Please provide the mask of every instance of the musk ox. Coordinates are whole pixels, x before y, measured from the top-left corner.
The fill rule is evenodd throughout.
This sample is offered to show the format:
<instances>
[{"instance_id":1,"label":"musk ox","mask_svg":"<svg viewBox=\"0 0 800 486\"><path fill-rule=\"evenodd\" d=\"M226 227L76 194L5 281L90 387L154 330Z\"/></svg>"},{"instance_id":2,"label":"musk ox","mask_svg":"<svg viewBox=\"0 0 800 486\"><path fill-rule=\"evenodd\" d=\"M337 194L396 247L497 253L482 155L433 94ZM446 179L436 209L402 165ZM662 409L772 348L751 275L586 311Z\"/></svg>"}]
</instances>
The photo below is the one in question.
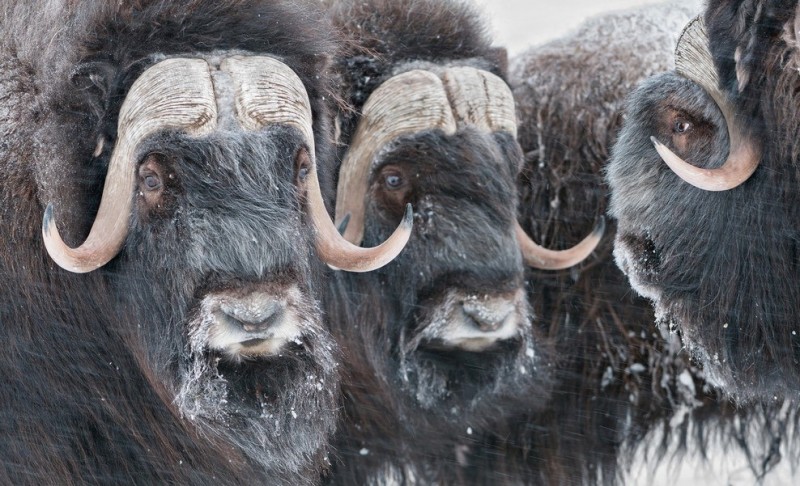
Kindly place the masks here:
<instances>
[{"instance_id":1,"label":"musk ox","mask_svg":"<svg viewBox=\"0 0 800 486\"><path fill-rule=\"evenodd\" d=\"M272 1L178 2L153 0L134 2L4 2L0 7L2 42L0 48L0 222L0 327L5 345L0 353L2 483L266 483L297 484L313 482L325 460L327 442L335 423L338 389L335 345L322 325L318 303L320 259L337 268L364 271L390 260L408 236L407 224L384 248L357 249L339 237L325 210L314 159L329 161L331 129L325 74L333 48L326 22L309 10Z\"/></svg>"},{"instance_id":2,"label":"musk ox","mask_svg":"<svg viewBox=\"0 0 800 486\"><path fill-rule=\"evenodd\" d=\"M589 253L599 238L593 234L575 248L558 253L544 250L520 233L516 220L516 178L522 159L516 136L513 98L502 77L506 51L492 48L479 15L466 3L443 1L377 1L339 1L330 6L331 17L351 50L338 61L342 99L352 106L337 117L341 159L337 187L336 222L346 223L344 237L355 243L376 244L397 224L409 203L415 208L414 229L406 249L395 261L372 275L336 275L326 305L334 334L343 349L344 411L336 441L337 458L330 481L339 484L365 484L389 481L430 483L473 480L464 476L473 438L510 412L537 407L546 400L548 345L533 329L523 279L523 257L543 267L569 266Z\"/></svg>"},{"instance_id":3,"label":"musk ox","mask_svg":"<svg viewBox=\"0 0 800 486\"><path fill-rule=\"evenodd\" d=\"M736 409L704 380L703 373L682 350L678 337L658 328L649 302L634 295L612 258L613 224L593 255L573 270L558 272L526 271L530 300L539 330L555 346L551 399L544 408L513 415L474 441L468 477L481 477L494 484L604 484L627 483L626 474L636 458L646 457L646 468L652 469L687 456L704 459L720 450L742 453L755 474L763 478L791 448L785 447L797 418L782 404ZM518 140L526 156L519 180L519 213L522 226L538 241L555 248L576 243L608 206L603 174L610 148L622 124L625 97L644 77L673 68L673 48L684 25L699 11L700 6L672 3L611 13L587 21L572 34L526 51L512 60L509 81L517 104Z\"/></svg>"},{"instance_id":4,"label":"musk ox","mask_svg":"<svg viewBox=\"0 0 800 486\"><path fill-rule=\"evenodd\" d=\"M525 276L538 330L555 344L554 385L548 407L509 417L505 427L496 427L474 459L478 465L495 468L497 481L531 484L576 484L614 481L623 475L626 452L651 428L683 407L694 407L702 397L701 384L675 339L666 341L655 325L649 302L635 296L611 257L612 237L606 235L590 258L572 269L558 272L529 269ZM608 193L603 183L603 168L622 121L622 107L625 96L642 78L672 68L672 48L684 25L700 7L672 3L612 13L591 19L567 36L527 50L511 60L509 80L517 105L518 139L524 154L524 165L519 177L519 220L523 228L538 241L555 248L576 244L605 211ZM606 232L614 234L613 223Z\"/></svg>"},{"instance_id":5,"label":"musk ox","mask_svg":"<svg viewBox=\"0 0 800 486\"><path fill-rule=\"evenodd\" d=\"M712 378L734 397L743 400L771 400L784 396L796 398L800 389L800 349L798 267L797 140L800 78L797 71L800 52L797 40L798 13L796 3L763 1L733 2L711 1L703 17L688 27L676 51L677 70L649 80L633 93L627 107L628 117L609 164L608 179L612 192L610 212L619 222L615 251L617 261L638 293L652 300L661 324L675 330Z\"/></svg>"}]
</instances>

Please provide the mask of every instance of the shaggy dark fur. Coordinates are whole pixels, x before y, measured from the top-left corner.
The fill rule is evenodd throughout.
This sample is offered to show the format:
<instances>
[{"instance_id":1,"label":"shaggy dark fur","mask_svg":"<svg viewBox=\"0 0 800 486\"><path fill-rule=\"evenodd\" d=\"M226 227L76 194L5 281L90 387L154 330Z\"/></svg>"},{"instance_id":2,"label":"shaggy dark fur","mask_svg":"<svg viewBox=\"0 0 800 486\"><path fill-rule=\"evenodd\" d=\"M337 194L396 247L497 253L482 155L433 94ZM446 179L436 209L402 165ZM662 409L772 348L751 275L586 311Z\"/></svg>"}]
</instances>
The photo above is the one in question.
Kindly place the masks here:
<instances>
[{"instance_id":1,"label":"shaggy dark fur","mask_svg":"<svg viewBox=\"0 0 800 486\"><path fill-rule=\"evenodd\" d=\"M465 469L474 437L512 412L535 408L546 400L548 346L531 328L527 301L524 297L522 261L513 231L516 203L515 179L523 157L516 142L508 133L485 134L466 127L450 137L434 130L402 138L382 153L373 170L366 199L365 247L381 242L396 227L406 201L415 207L414 230L407 247L395 261L373 275L337 275L327 305L335 335L343 349L345 410L336 442L338 455L329 482L337 484L383 484L387 482L430 484L476 481ZM478 16L463 3L443 1L344 1L332 8L332 16L353 50L339 61L342 80L342 98L350 100L357 110L340 114L341 140L348 142L358 121L358 110L375 87L394 74L416 68L429 69L451 65L470 65L500 72ZM521 297L517 308L521 321L515 336L483 351L444 349L420 337L443 323L435 315L455 292L469 296L508 294ZM394 173L403 180L400 189L389 188Z\"/></svg>"},{"instance_id":2,"label":"shaggy dark fur","mask_svg":"<svg viewBox=\"0 0 800 486\"><path fill-rule=\"evenodd\" d=\"M684 455L702 458L719 450L742 450L756 476L767 474L787 449L781 448L791 432L768 425L770 420L792 425L779 404L737 411L705 382L702 370L690 362L676 335L658 327L649 302L635 295L611 257L615 226L612 221L601 244L590 259L575 268L560 272L528 271L526 277L537 324L556 345L555 384L547 409L515 416L483 441L485 447L475 455L471 477L478 477L484 469L494 469L493 484L622 484L637 451L645 458L646 468L655 469L672 457L676 467ZM525 153L525 165L520 177L520 221L532 237L550 248L564 248L575 244L587 235L608 204L603 174L609 151L622 125L625 95L646 76L673 68L673 47L682 28L700 8L667 3L605 15L586 22L571 35L529 50L512 61L510 78L520 122L519 141Z\"/></svg>"},{"instance_id":3,"label":"shaggy dark fur","mask_svg":"<svg viewBox=\"0 0 800 486\"><path fill-rule=\"evenodd\" d=\"M41 227L45 204L55 203L58 226L71 245L82 241L94 216L116 133L116 118L128 89L140 73L163 56L237 52L261 53L279 57L298 73L308 90L316 117L315 133L322 163L329 134L325 104L325 69L332 46L316 40L326 32L325 24L306 12L274 2L139 1L126 3L102 2L4 2L0 9L3 42L0 48L0 220L0 331L4 345L0 353L0 483L121 484L232 484L236 483L303 484L313 482L325 460L325 447L335 421L337 378L333 344L323 329L313 296L319 289L312 237L295 184L295 153L303 143L297 130L276 126L255 134L223 129L201 139L168 132L150 138L141 149L166 177L157 206L141 195L135 196L128 237L122 252L104 268L81 276L63 271L51 261L42 244ZM278 356L238 364L211 353L191 338L204 299L210 292L265 291L288 282L297 284L303 333ZM91 156L99 137L107 140L100 157Z\"/></svg>"},{"instance_id":4,"label":"shaggy dark fur","mask_svg":"<svg viewBox=\"0 0 800 486\"><path fill-rule=\"evenodd\" d=\"M359 112L373 91L389 78L404 71L416 68L425 69L425 63L436 65L468 65L502 75L502 69L507 63L505 49L492 47L486 25L471 3L445 0L403 0L399 2L388 0L353 1L323 0L329 7L330 14L343 37L344 51L338 62L341 98L351 109L339 114L340 134L338 140L342 151L346 150L358 123Z\"/></svg>"},{"instance_id":5,"label":"shaggy dark fur","mask_svg":"<svg viewBox=\"0 0 800 486\"><path fill-rule=\"evenodd\" d=\"M653 324L654 318L648 302L635 297L610 257L615 225L610 224L600 245L590 259L575 268L559 272L529 271L526 275L537 324L557 344L556 384L552 401L546 411L514 417L494 441L506 457L504 474L527 483L554 484L613 481L621 475L623 441L636 441L646 433L650 422L683 405L696 405L694 374L674 339L666 340ZM640 79L672 67L672 48L682 28L696 10L672 4L621 12L592 19L568 36L529 50L512 60L511 82L520 122L519 141L525 153L525 164L520 176L520 223L535 240L550 248L564 248L576 244L587 235L607 205L602 169L622 121L622 106L625 95Z\"/></svg>"},{"instance_id":6,"label":"shaggy dark fur","mask_svg":"<svg viewBox=\"0 0 800 486\"><path fill-rule=\"evenodd\" d=\"M743 400L769 400L776 396L796 397L800 388L800 332L796 323L800 310L800 288L794 284L798 279L798 207L797 200L800 117L800 77L796 74L800 55L795 30L794 4L790 2L710 2L706 15L711 48L722 85L762 148L760 166L751 178L740 187L720 193L704 192L683 182L668 169L652 148L648 138L655 134L694 164L711 167L721 163L728 153L728 141L718 109L694 84L670 75L649 82L632 96L628 106L629 117L609 168L608 179L613 192L611 212L620 222L617 244L618 260L639 292L653 300L662 321L678 330L685 344L728 394ZM674 131L687 121L689 130ZM739 48L740 62L734 61Z\"/></svg>"}]
</instances>

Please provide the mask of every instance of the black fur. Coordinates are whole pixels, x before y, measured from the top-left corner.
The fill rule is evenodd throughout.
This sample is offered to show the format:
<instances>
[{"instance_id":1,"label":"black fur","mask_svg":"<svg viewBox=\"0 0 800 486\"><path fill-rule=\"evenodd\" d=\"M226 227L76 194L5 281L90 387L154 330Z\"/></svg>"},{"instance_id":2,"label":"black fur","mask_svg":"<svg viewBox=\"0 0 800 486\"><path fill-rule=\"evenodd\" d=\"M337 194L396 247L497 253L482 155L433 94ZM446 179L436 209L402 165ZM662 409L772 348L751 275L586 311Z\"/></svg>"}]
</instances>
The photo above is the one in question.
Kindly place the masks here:
<instances>
[{"instance_id":1,"label":"black fur","mask_svg":"<svg viewBox=\"0 0 800 486\"><path fill-rule=\"evenodd\" d=\"M635 295L613 261L612 248L616 226L612 220L596 252L578 267L561 272L529 271L526 275L537 322L556 345L552 399L544 410L514 416L485 441L485 449L475 456L475 476L484 468L495 468L493 482L512 484L627 484L631 467L663 474L665 469L688 471L684 463L703 464L707 457L716 462L719 454L742 454L755 477L764 478L786 454L797 453L786 444L793 439L797 420L789 402L772 401L762 406L737 408L707 381L703 371L682 347L677 335L657 325L649 302ZM561 248L579 243L608 205L608 191L603 178L609 151L622 126L626 94L647 76L672 68L673 47L684 24L696 14L692 7L665 3L608 14L587 21L572 34L525 52L512 61L511 81L520 122L519 141L525 152L525 165L520 177L520 221L531 236L550 247ZM662 88L669 83L662 76L648 86Z\"/></svg>"},{"instance_id":2,"label":"black fur","mask_svg":"<svg viewBox=\"0 0 800 486\"><path fill-rule=\"evenodd\" d=\"M121 253L102 269L81 276L58 269L44 250L40 229L45 205L53 202L58 226L70 245L83 241L95 214L116 131L118 111L131 84L150 64L171 55L196 56L222 52L259 53L281 58L300 75L312 101L319 161L324 170L330 135L326 104L325 71L332 47L325 39L326 24L298 7L258 1L202 2L138 1L121 6L107 2L56 3L6 2L0 9L3 38L0 54L0 219L0 331L5 344L0 352L0 456L0 483L130 483L227 484L260 482L293 484L313 482L325 461L327 439L334 425L338 387L333 344L322 327L314 296L320 289L312 236L295 183L295 153L304 144L296 130L277 126L255 133L223 130L199 139L168 131L149 138L140 151L154 154L165 185L156 206L143 193L135 196L128 237ZM192 327L208 292L266 291L289 282L297 285L301 296L296 304L305 326L303 335L279 356L236 364L192 343ZM92 156L98 137L107 140L99 157Z\"/></svg>"},{"instance_id":3,"label":"black fur","mask_svg":"<svg viewBox=\"0 0 800 486\"><path fill-rule=\"evenodd\" d=\"M575 268L558 272L531 270L526 273L530 299L540 328L556 344L553 397L545 410L514 416L486 442L481 464L497 468L497 480L512 484L613 484L623 478L633 450L648 433L680 408L699 406L703 383L674 338L657 330L649 304L633 294L610 256L615 226L612 221L594 255ZM627 92L643 78L672 67L672 47L684 23L691 18L692 8L673 5L657 5L599 16L584 23L572 34L531 49L512 59L511 85L517 104L520 143L526 156L519 179L520 195L519 220L532 239L554 249L572 247L588 234L607 206L607 190L603 182L603 168L621 124L623 101ZM504 456L504 461L492 460L493 456Z\"/></svg>"},{"instance_id":4,"label":"black fur","mask_svg":"<svg viewBox=\"0 0 800 486\"><path fill-rule=\"evenodd\" d=\"M407 247L395 261L371 275L336 274L326 305L335 335L343 349L344 412L336 442L338 455L329 482L337 484L372 484L387 481L430 483L474 482L466 466L478 436L513 411L535 408L547 400L549 345L530 328L529 312L523 289L523 266L513 230L516 207L515 178L523 157L515 140L507 133L484 134L470 127L451 135L432 130L400 138L381 154L372 171L366 198L365 247L382 242L399 223L404 202L410 202L415 210L414 229ZM433 69L465 64L499 73L498 51L491 48L478 15L461 2L423 0L387 1L340 2L330 10L336 26L341 29L352 50L337 62L342 80L341 98L351 101L354 111L340 114L342 153L346 149L359 119L359 110L373 90L392 75L412 69ZM483 351L447 349L421 338L436 325L436 312L454 293L477 296L518 293L523 321L516 336ZM402 174L403 187L394 192L387 187L391 173Z\"/></svg>"},{"instance_id":5,"label":"black fur","mask_svg":"<svg viewBox=\"0 0 800 486\"><path fill-rule=\"evenodd\" d=\"M774 396L796 398L800 387L800 330L796 329L796 317L800 311L800 291L794 283L798 280L798 207L797 200L800 118L798 114L800 83L796 69L800 54L794 31L794 5L790 2L750 1L738 2L711 1L705 15L713 57L722 85L748 129L762 146L760 165L752 177L736 189L718 193L700 191L677 178L658 157L648 139L654 134L695 165L713 167L725 160L729 147L723 120L710 98L692 83L669 74L648 82L632 95L628 107L629 116L609 166L608 179L613 192L611 212L620 222L617 244L618 258L639 292L653 300L663 323L679 331L684 342L711 376L733 396L743 400L771 400ZM673 125L678 117L691 123L691 131L676 135ZM735 59L737 49L741 55L738 66Z\"/></svg>"}]
</instances>

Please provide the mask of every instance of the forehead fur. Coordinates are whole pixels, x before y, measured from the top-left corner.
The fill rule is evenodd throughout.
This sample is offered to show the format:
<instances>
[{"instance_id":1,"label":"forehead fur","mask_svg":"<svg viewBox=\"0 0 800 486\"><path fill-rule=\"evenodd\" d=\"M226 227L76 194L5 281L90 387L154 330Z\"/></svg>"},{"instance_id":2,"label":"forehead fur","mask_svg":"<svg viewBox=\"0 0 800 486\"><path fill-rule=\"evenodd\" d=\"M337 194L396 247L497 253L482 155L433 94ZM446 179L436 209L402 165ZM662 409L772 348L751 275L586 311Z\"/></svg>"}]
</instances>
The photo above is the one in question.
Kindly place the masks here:
<instances>
[{"instance_id":1,"label":"forehead fur","mask_svg":"<svg viewBox=\"0 0 800 486\"><path fill-rule=\"evenodd\" d=\"M467 2L445 2L429 0L382 0L367 2L356 0L337 1L331 10L336 26L364 52L379 58L387 64L396 64L401 61L470 58L485 55L489 49L491 42L486 24L477 10Z\"/></svg>"},{"instance_id":2,"label":"forehead fur","mask_svg":"<svg viewBox=\"0 0 800 486\"><path fill-rule=\"evenodd\" d=\"M67 227L88 229L98 201L109 159L117 134L117 115L129 88L142 72L160 57L229 52L264 54L280 59L296 72L304 84L311 103L321 184L328 191L330 177L325 163L329 149L328 78L325 71L334 50L328 25L311 5L290 5L277 1L236 0L210 3L197 0L187 2L147 1L125 2L21 2L0 7L0 22L3 26L2 53L12 57L20 75L14 80L32 94L31 103L41 111L49 113L47 117L32 116L24 130L38 133L47 143L38 145L24 155L35 171L39 199L44 203L56 202L56 219ZM70 241L80 240L86 230L68 231L63 236ZM100 138L104 139L106 150L98 157L91 157Z\"/></svg>"},{"instance_id":3,"label":"forehead fur","mask_svg":"<svg viewBox=\"0 0 800 486\"><path fill-rule=\"evenodd\" d=\"M237 49L255 52L269 52L279 56L313 59L330 54L332 47L326 26L312 8L275 1L233 0L210 3L198 0L177 3L164 0L140 0L131 2L69 1L31 2L13 2L0 8L0 21L4 25L5 47L14 49L20 59L37 66L49 66L55 75L63 67L101 51L106 59L121 62L157 52L165 54L186 52Z\"/></svg>"},{"instance_id":4,"label":"forehead fur","mask_svg":"<svg viewBox=\"0 0 800 486\"><path fill-rule=\"evenodd\" d=\"M481 67L501 76L505 57L492 48L487 25L478 11L466 2L426 0L381 0L366 2L351 0L336 2L327 0L334 25L341 34L345 49L336 66L340 78L342 98L356 110L360 109L375 89L388 78L402 71L402 65L415 64L418 69L454 61L474 60ZM355 127L356 115L342 122L342 137L346 142Z\"/></svg>"},{"instance_id":5,"label":"forehead fur","mask_svg":"<svg viewBox=\"0 0 800 486\"><path fill-rule=\"evenodd\" d=\"M516 208L513 196L516 192L515 179L523 155L512 136L502 133L492 134L473 129L468 129L453 135L445 135L439 132L427 132L399 139L383 155L372 174L372 180L379 176L380 168L389 164L405 165L409 170L410 183L414 186L416 194L454 200L463 199L465 203L483 206L498 218L510 221Z\"/></svg>"}]
</instances>

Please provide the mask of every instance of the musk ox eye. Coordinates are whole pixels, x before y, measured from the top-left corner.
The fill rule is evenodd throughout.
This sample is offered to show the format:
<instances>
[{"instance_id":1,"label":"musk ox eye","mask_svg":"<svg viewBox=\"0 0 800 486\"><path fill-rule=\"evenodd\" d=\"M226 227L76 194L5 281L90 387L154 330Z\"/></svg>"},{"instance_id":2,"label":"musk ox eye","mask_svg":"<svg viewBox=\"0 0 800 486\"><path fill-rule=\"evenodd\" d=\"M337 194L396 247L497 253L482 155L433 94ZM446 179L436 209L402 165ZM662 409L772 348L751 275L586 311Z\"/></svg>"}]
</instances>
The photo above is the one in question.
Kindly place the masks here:
<instances>
[{"instance_id":1,"label":"musk ox eye","mask_svg":"<svg viewBox=\"0 0 800 486\"><path fill-rule=\"evenodd\" d=\"M371 183L375 199L380 202L380 206L389 211L389 213L398 218L402 217L406 204L410 202L413 190L413 185L406 176L408 170L406 167L394 165L386 165L377 172Z\"/></svg>"},{"instance_id":2,"label":"musk ox eye","mask_svg":"<svg viewBox=\"0 0 800 486\"><path fill-rule=\"evenodd\" d=\"M309 167L303 166L305 167L301 167L298 171L298 177L299 181L305 181L308 175L309 171Z\"/></svg>"},{"instance_id":3,"label":"musk ox eye","mask_svg":"<svg viewBox=\"0 0 800 486\"><path fill-rule=\"evenodd\" d=\"M161 207L164 195L166 163L163 155L159 154L148 154L138 168L138 195L142 198L146 208L151 209ZM169 179L174 179L176 175L169 173Z\"/></svg>"},{"instance_id":4,"label":"musk ox eye","mask_svg":"<svg viewBox=\"0 0 800 486\"><path fill-rule=\"evenodd\" d=\"M143 185L145 189L151 191L156 190L160 188L162 184L160 179L157 175L153 174L149 174L144 177Z\"/></svg>"},{"instance_id":5,"label":"musk ox eye","mask_svg":"<svg viewBox=\"0 0 800 486\"><path fill-rule=\"evenodd\" d=\"M683 119L679 118L674 122L673 129L673 133L684 133L689 131L692 127L692 123Z\"/></svg>"},{"instance_id":6,"label":"musk ox eye","mask_svg":"<svg viewBox=\"0 0 800 486\"><path fill-rule=\"evenodd\" d=\"M384 184L388 189L392 190L396 190L402 187L404 182L402 177L400 174L393 172L388 173L384 174Z\"/></svg>"},{"instance_id":7,"label":"musk ox eye","mask_svg":"<svg viewBox=\"0 0 800 486\"><path fill-rule=\"evenodd\" d=\"M311 169L311 160L309 155L306 149L302 149L296 154L296 159L295 176L297 185L299 186L303 185L306 181Z\"/></svg>"},{"instance_id":8,"label":"musk ox eye","mask_svg":"<svg viewBox=\"0 0 800 486\"><path fill-rule=\"evenodd\" d=\"M140 191L145 192L150 192L159 191L163 186L163 176L162 178L163 165L162 156L158 154L149 154L143 161L139 167L138 174Z\"/></svg>"}]
</instances>

